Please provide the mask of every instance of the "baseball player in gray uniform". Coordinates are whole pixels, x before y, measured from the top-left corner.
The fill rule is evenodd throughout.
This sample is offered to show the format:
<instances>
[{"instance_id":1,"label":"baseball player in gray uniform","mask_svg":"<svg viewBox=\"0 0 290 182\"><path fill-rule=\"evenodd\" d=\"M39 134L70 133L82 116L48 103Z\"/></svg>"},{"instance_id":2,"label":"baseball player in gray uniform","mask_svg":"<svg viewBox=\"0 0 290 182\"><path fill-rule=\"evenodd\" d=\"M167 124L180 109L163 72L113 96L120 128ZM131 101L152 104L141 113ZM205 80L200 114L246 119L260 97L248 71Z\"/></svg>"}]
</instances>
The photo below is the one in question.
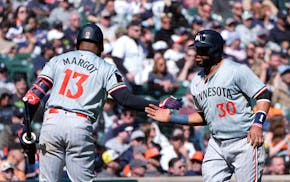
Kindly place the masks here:
<instances>
[{"instance_id":1,"label":"baseball player in gray uniform","mask_svg":"<svg viewBox=\"0 0 290 182\"><path fill-rule=\"evenodd\" d=\"M103 35L99 27L94 24L86 24L80 31L77 38L77 50L65 53L52 58L43 69L40 75L25 96L31 106L36 106L49 90L50 96L46 104L46 110L39 140L40 156L40 172L39 181L61 181L64 164L65 165L70 179L73 181L92 181L94 177L94 167L95 151L92 124L96 119L103 108L104 103L108 93L121 105L143 111L150 104L158 105L159 102L149 101L134 95L126 88L121 75L115 66L105 62L100 56L103 49ZM181 107L181 102L177 99L171 97L161 102L159 106L168 108L177 109ZM31 115L34 115L32 110Z\"/></svg>"},{"instance_id":2,"label":"baseball player in gray uniform","mask_svg":"<svg viewBox=\"0 0 290 182\"><path fill-rule=\"evenodd\" d=\"M234 173L237 182L246 181L261 181L265 157L264 155L262 126L270 106L270 93L266 87L248 67L230 60L222 59L224 42L221 36L218 32L211 30L204 30L197 33L194 44L190 46L196 49L197 53L196 60L197 64L203 68L193 79L191 85L191 92L194 99L197 112L187 115L171 114L169 109L162 109L155 106L151 105L145 109L149 117L162 122L168 122L182 124L199 125L208 124L211 135L203 162L202 173L204 181L209 182L214 182L229 181ZM258 111L254 114L251 104L252 99L256 100L256 106Z\"/></svg>"}]
</instances>

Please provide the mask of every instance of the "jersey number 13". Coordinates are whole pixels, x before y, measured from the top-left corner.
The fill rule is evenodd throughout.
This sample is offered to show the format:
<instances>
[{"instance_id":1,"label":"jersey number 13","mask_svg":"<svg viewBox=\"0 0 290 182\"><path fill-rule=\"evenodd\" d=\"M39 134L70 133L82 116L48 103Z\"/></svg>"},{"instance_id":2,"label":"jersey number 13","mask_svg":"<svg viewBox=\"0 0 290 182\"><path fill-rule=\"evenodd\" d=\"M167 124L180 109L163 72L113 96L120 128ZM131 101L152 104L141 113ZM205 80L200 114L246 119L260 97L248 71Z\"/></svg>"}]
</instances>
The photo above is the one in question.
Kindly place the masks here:
<instances>
[{"instance_id":1,"label":"jersey number 13","mask_svg":"<svg viewBox=\"0 0 290 182\"><path fill-rule=\"evenodd\" d=\"M83 84L89 76L85 74L80 73L73 71L70 69L66 69L65 72L65 76L62 82L59 92L59 94L66 96L73 99L79 98L83 93L84 89L83 88ZM76 79L75 85L77 89L76 90L73 94L72 90L68 87L72 86L72 79Z\"/></svg>"}]
</instances>

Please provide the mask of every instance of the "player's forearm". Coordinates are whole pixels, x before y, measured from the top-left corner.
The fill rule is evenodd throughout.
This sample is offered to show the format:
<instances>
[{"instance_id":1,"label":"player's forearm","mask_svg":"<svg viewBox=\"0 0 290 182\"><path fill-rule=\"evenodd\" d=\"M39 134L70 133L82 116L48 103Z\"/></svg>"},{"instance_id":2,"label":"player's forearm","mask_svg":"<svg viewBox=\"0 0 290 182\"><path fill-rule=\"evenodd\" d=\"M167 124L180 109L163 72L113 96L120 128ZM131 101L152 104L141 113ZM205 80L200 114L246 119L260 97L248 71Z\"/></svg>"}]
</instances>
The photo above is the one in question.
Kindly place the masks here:
<instances>
[{"instance_id":1,"label":"player's forearm","mask_svg":"<svg viewBox=\"0 0 290 182\"><path fill-rule=\"evenodd\" d=\"M261 111L265 111L263 112L268 113L269 109L271 104L270 101L258 100L256 104L256 108L258 112L260 110Z\"/></svg>"},{"instance_id":2,"label":"player's forearm","mask_svg":"<svg viewBox=\"0 0 290 182\"><path fill-rule=\"evenodd\" d=\"M202 114L203 113L195 112L193 113L188 115L176 114L171 114L169 120L170 123L172 123L184 125L189 125L193 126L204 125L206 124L204 121Z\"/></svg>"},{"instance_id":3,"label":"player's forearm","mask_svg":"<svg viewBox=\"0 0 290 182\"><path fill-rule=\"evenodd\" d=\"M146 107L150 104L159 105L159 102L157 101L151 101L144 99L144 98L133 95L127 88L123 88L118 90L117 90L111 93L111 96L121 105L125 107L129 107L134 109L137 110L144 111L145 107Z\"/></svg>"}]
</instances>

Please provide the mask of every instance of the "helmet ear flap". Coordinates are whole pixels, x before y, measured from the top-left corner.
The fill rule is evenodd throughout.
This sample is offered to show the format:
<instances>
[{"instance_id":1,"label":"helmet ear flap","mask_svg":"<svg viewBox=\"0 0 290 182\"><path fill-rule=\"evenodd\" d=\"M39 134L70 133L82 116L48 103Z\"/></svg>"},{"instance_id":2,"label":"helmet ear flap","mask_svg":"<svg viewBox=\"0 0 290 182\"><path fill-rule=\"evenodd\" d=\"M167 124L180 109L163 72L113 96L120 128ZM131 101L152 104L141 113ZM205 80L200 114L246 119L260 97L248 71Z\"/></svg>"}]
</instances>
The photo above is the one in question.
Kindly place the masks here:
<instances>
[{"instance_id":1,"label":"helmet ear flap","mask_svg":"<svg viewBox=\"0 0 290 182\"><path fill-rule=\"evenodd\" d=\"M221 38L222 39L218 39L216 43L215 42L214 46L209 49L209 53L210 57L211 57L216 60L220 60L222 58L223 54L223 48L225 41Z\"/></svg>"},{"instance_id":2,"label":"helmet ear flap","mask_svg":"<svg viewBox=\"0 0 290 182\"><path fill-rule=\"evenodd\" d=\"M219 46L215 46L215 47L210 48L208 52L209 56L214 59L218 59L222 58L223 53L223 49Z\"/></svg>"}]
</instances>

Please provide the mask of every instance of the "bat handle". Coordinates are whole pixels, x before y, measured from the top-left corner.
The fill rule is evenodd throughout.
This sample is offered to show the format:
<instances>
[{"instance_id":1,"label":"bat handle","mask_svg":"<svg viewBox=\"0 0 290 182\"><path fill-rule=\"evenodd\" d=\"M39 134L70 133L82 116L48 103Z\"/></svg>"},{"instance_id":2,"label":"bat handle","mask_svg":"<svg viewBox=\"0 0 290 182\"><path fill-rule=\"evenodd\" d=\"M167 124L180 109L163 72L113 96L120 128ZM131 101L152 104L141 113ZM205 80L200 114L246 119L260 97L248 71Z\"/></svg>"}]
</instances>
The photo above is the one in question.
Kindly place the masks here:
<instances>
[{"instance_id":1,"label":"bat handle","mask_svg":"<svg viewBox=\"0 0 290 182\"><path fill-rule=\"evenodd\" d=\"M23 101L25 106L24 111L24 124L26 128L27 134L27 139L30 140L32 136L31 136L30 121L30 116L29 112L28 99L27 97L23 97Z\"/></svg>"}]
</instances>

